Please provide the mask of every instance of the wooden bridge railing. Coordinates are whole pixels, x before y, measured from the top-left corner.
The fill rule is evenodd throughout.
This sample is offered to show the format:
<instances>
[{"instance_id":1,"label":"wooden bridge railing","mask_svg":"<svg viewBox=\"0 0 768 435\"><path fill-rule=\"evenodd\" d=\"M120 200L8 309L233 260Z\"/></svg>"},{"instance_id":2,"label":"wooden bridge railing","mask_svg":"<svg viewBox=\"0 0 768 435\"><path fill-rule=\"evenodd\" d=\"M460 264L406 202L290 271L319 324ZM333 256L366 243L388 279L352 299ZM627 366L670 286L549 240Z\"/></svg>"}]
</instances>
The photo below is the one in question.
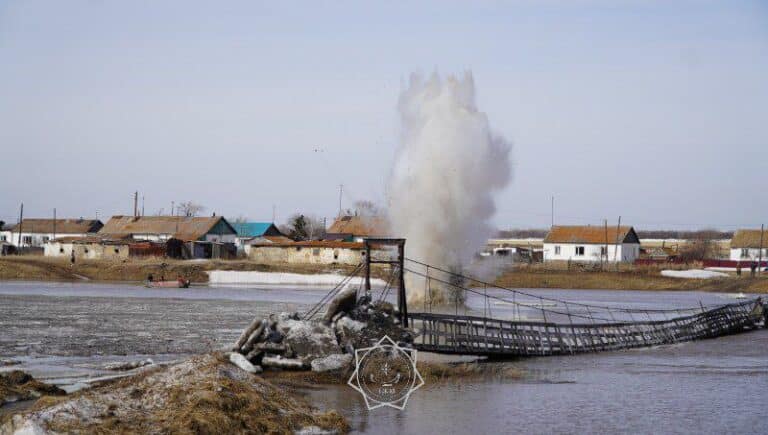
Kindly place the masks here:
<instances>
[{"instance_id":1,"label":"wooden bridge railing","mask_svg":"<svg viewBox=\"0 0 768 435\"><path fill-rule=\"evenodd\" d=\"M415 345L417 349L437 353L520 356L557 355L624 349L674 343L716 337L745 331L753 328L761 321L762 307L756 300L725 305L699 313L670 319L628 322L596 323L577 323L561 324L548 322L500 320L481 317L430 313L408 313L411 327L417 334Z\"/></svg>"}]
</instances>

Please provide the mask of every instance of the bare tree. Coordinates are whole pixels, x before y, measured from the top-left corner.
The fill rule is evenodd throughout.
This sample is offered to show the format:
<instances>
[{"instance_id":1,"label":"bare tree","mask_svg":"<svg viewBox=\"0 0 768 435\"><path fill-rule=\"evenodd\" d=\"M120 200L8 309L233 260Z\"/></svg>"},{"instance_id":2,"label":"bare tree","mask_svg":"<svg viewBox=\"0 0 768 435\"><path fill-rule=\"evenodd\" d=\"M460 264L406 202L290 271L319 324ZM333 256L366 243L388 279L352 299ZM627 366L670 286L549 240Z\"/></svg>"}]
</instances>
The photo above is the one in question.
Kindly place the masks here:
<instances>
[{"instance_id":1,"label":"bare tree","mask_svg":"<svg viewBox=\"0 0 768 435\"><path fill-rule=\"evenodd\" d=\"M205 206L195 203L191 201L181 202L177 205L177 211L179 216L193 217L198 215L207 209Z\"/></svg>"},{"instance_id":2,"label":"bare tree","mask_svg":"<svg viewBox=\"0 0 768 435\"><path fill-rule=\"evenodd\" d=\"M715 230L702 230L691 233L688 242L680 249L679 258L686 262L697 261L702 261L711 258L717 258L719 255L719 248L715 240L721 233Z\"/></svg>"}]
</instances>

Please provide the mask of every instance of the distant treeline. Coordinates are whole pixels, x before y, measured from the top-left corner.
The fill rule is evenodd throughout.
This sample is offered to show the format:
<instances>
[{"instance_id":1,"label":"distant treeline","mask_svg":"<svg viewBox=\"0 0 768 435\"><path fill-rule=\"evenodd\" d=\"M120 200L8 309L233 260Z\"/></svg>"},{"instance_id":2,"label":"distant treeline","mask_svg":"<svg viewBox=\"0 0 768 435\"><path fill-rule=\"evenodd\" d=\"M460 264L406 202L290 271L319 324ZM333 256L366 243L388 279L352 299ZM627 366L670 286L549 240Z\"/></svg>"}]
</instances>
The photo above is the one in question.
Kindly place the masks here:
<instances>
[{"instance_id":1,"label":"distant treeline","mask_svg":"<svg viewBox=\"0 0 768 435\"><path fill-rule=\"evenodd\" d=\"M730 231L722 231L711 229L704 230L690 231L668 230L636 230L640 239L672 239L695 240L701 240L708 239L712 240L719 239L731 239L734 233ZM499 231L496 236L497 238L508 239L544 238L548 232L548 229L509 229Z\"/></svg>"}]
</instances>

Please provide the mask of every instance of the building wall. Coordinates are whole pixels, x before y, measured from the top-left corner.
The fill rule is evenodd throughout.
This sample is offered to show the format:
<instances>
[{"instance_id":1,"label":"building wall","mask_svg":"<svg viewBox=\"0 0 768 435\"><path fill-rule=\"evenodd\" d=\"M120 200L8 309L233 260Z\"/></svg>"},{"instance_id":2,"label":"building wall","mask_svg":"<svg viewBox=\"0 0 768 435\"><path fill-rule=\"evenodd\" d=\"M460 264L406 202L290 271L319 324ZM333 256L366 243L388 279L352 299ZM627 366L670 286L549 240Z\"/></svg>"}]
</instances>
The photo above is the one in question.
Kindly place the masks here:
<instances>
[{"instance_id":1,"label":"building wall","mask_svg":"<svg viewBox=\"0 0 768 435\"><path fill-rule=\"evenodd\" d=\"M246 246L245 251L248 258L262 264L276 265L283 264L338 264L357 265L364 261L364 252L362 249L342 248L320 247L296 247L290 246L286 247L280 246Z\"/></svg>"},{"instance_id":2,"label":"building wall","mask_svg":"<svg viewBox=\"0 0 768 435\"><path fill-rule=\"evenodd\" d=\"M54 233L32 233L24 232L22 227L21 244L19 244L19 232L4 231L1 233L7 237L6 241L18 247L44 247L48 240L52 240L56 238L71 237L84 237L89 234L83 233L56 233L54 238Z\"/></svg>"},{"instance_id":3,"label":"building wall","mask_svg":"<svg viewBox=\"0 0 768 435\"><path fill-rule=\"evenodd\" d=\"M218 234L210 233L205 236L204 240L210 242L233 243L235 243L237 238L236 234Z\"/></svg>"},{"instance_id":4,"label":"building wall","mask_svg":"<svg viewBox=\"0 0 768 435\"><path fill-rule=\"evenodd\" d=\"M81 244L52 242L44 244L44 255L51 257L63 257L70 258L74 249L76 259L125 259L129 257L129 246L126 244L116 245L95 243Z\"/></svg>"},{"instance_id":5,"label":"building wall","mask_svg":"<svg viewBox=\"0 0 768 435\"><path fill-rule=\"evenodd\" d=\"M739 260L748 261L757 261L760 257L760 250L757 248L744 248L747 250L743 252L742 248L730 248L730 260L739 261ZM762 259L764 260L768 259L768 248L764 248L762 254Z\"/></svg>"},{"instance_id":6,"label":"building wall","mask_svg":"<svg viewBox=\"0 0 768 435\"><path fill-rule=\"evenodd\" d=\"M559 261L600 262L623 262L630 263L639 257L639 253L640 245L628 243L617 245L608 245L607 250L607 257L601 258L601 250L605 245L590 244L554 243L545 243L543 253L544 257L544 261ZM584 255L576 255L576 247L584 247ZM560 246L560 253L556 255L556 247Z\"/></svg>"}]
</instances>

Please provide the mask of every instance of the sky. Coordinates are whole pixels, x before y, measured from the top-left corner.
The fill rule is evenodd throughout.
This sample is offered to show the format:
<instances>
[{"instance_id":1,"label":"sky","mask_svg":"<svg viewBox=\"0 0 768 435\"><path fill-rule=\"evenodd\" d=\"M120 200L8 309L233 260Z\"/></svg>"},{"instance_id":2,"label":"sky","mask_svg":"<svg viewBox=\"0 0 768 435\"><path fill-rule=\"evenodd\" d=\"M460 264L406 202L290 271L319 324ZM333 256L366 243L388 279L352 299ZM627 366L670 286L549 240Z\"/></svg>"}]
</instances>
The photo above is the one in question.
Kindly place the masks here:
<instances>
[{"instance_id":1,"label":"sky","mask_svg":"<svg viewBox=\"0 0 768 435\"><path fill-rule=\"evenodd\" d=\"M513 180L498 196L495 223L499 228L548 227L553 196L555 224L601 224L604 218L648 229L739 228L768 223L768 1L602 1L420 2L96 1L0 1L0 221L16 222L21 201L27 217L49 217L55 207L59 217L107 217L133 213L133 192L139 190L146 214L169 213L172 201L193 201L207 206L207 213L269 221L274 211L279 222L297 211L331 219L338 213L340 184L345 209L358 200L385 202L387 181L399 138L397 99L411 73L474 74L479 109L486 113L494 130L512 142Z\"/></svg>"}]
</instances>

